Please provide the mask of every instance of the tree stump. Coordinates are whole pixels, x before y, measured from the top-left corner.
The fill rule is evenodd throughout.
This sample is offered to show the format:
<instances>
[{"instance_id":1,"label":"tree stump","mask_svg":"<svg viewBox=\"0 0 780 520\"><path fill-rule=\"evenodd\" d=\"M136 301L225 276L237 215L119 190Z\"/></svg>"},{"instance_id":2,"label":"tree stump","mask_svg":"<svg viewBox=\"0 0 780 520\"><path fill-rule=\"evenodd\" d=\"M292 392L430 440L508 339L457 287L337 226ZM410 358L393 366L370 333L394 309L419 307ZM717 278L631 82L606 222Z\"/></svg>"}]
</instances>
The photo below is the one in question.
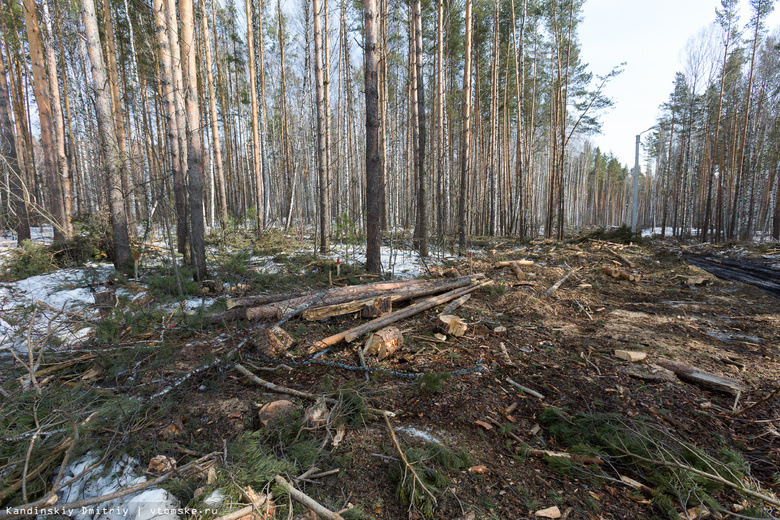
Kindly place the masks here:
<instances>
[{"instance_id":1,"label":"tree stump","mask_svg":"<svg viewBox=\"0 0 780 520\"><path fill-rule=\"evenodd\" d=\"M388 326L376 332L370 336L364 348L365 353L376 357L380 361L392 355L403 343L403 336L400 330L394 326Z\"/></svg>"}]
</instances>

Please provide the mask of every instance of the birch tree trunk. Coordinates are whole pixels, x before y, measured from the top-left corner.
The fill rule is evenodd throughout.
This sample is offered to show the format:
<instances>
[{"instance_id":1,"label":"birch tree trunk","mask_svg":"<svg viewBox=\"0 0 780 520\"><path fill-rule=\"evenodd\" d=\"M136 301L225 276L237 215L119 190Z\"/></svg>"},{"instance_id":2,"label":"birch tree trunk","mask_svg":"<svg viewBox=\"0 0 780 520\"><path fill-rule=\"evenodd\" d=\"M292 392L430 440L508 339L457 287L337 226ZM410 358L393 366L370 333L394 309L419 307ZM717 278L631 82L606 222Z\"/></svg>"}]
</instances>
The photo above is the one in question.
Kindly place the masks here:
<instances>
[{"instance_id":1,"label":"birch tree trunk","mask_svg":"<svg viewBox=\"0 0 780 520\"><path fill-rule=\"evenodd\" d=\"M327 145L327 120L325 101L325 87L323 71L323 44L321 14L322 6L320 0L313 0L314 55L316 98L317 126L317 154L319 186L320 253L326 254L330 247L330 223L331 219L330 196L330 170L328 162Z\"/></svg>"},{"instance_id":2,"label":"birch tree trunk","mask_svg":"<svg viewBox=\"0 0 780 520\"><path fill-rule=\"evenodd\" d=\"M109 203L113 236L114 252L114 266L119 270L129 268L130 256L129 239L120 177L122 160L114 125L110 94L104 65L94 4L93 0L82 0L82 17L88 54L91 62L98 124L106 171L106 178L109 190Z\"/></svg>"}]
</instances>

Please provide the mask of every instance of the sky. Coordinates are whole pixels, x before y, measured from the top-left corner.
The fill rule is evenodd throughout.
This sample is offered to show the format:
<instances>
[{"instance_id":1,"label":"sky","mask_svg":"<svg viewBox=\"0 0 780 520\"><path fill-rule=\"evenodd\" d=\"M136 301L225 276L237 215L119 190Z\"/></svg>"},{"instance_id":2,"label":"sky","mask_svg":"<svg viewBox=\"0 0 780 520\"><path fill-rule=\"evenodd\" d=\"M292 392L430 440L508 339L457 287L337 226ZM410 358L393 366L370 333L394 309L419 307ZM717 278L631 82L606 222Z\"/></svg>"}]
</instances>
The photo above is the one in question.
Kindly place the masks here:
<instances>
[{"instance_id":1,"label":"sky","mask_svg":"<svg viewBox=\"0 0 780 520\"><path fill-rule=\"evenodd\" d=\"M684 50L689 40L715 21L715 9L720 7L720 0L586 0L583 10L583 23L578 27L583 60L594 74L605 74L622 62L626 62L624 73L613 79L604 92L614 101L614 107L601 115L602 133L591 137L591 141L605 152L612 151L623 164L633 168L634 162L636 134L654 125L659 114L659 106L669 98L675 73L683 70ZM765 27L774 32L780 25L780 5L777 5ZM747 0L741 0L740 23L742 27L749 19L750 12ZM644 163L640 155L640 166Z\"/></svg>"}]
</instances>

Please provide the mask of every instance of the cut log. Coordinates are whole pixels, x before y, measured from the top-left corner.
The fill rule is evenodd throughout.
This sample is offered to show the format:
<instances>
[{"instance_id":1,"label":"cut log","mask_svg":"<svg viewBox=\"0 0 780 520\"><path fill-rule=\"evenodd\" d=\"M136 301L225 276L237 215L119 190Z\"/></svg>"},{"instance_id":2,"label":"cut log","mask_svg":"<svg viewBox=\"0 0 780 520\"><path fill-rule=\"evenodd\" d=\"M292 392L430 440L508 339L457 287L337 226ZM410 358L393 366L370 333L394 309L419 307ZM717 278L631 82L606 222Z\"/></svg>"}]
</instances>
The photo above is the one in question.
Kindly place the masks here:
<instances>
[{"instance_id":1,"label":"cut log","mask_svg":"<svg viewBox=\"0 0 780 520\"><path fill-rule=\"evenodd\" d=\"M745 387L737 380L725 377L677 362L665 359L660 359L657 364L675 373L678 378L683 381L695 384L707 389L733 395L738 395L745 391Z\"/></svg>"},{"instance_id":2,"label":"cut log","mask_svg":"<svg viewBox=\"0 0 780 520\"><path fill-rule=\"evenodd\" d=\"M494 268L500 268L511 267L513 264L519 266L530 266L534 265L534 261L530 260L522 259L520 260L502 261L498 261L494 263Z\"/></svg>"},{"instance_id":3,"label":"cut log","mask_svg":"<svg viewBox=\"0 0 780 520\"><path fill-rule=\"evenodd\" d=\"M376 356L380 361L392 355L403 343L404 338L401 331L396 327L390 326L382 329L372 334L369 338L364 348L365 354Z\"/></svg>"},{"instance_id":4,"label":"cut log","mask_svg":"<svg viewBox=\"0 0 780 520\"><path fill-rule=\"evenodd\" d=\"M327 298L338 296L350 295L355 299L359 299L362 293L374 291L391 291L405 287L422 284L430 284L431 280L414 279L391 282L382 281L338 288L328 291ZM227 304L228 309L236 307L255 307L271 303L301 298L309 296L313 297L321 293L321 289L316 289L289 293L282 293L266 295L249 296L245 297L228 299Z\"/></svg>"},{"instance_id":5,"label":"cut log","mask_svg":"<svg viewBox=\"0 0 780 520\"><path fill-rule=\"evenodd\" d=\"M614 352L615 357L627 361L632 362L638 362L646 359L647 355L645 352L638 351L616 350Z\"/></svg>"},{"instance_id":6,"label":"cut log","mask_svg":"<svg viewBox=\"0 0 780 520\"><path fill-rule=\"evenodd\" d=\"M342 304L392 295L394 302L439 293L469 285L476 279L484 278L483 274L449 280L426 281L392 289L380 289L378 284L371 284L334 289L326 292L325 297L310 308L310 311L322 307ZM274 319L282 317L291 311L307 303L320 294L308 296L276 302L261 306L248 308L246 312L246 319L251 320ZM344 289L355 289L367 286L365 290L343 293ZM356 312L362 310L362 305L356 309L347 311L342 313Z\"/></svg>"},{"instance_id":7,"label":"cut log","mask_svg":"<svg viewBox=\"0 0 780 520\"><path fill-rule=\"evenodd\" d=\"M625 257L625 256L610 248L605 246L605 249L611 254L625 263L628 267L632 269L636 267L636 264Z\"/></svg>"},{"instance_id":8,"label":"cut log","mask_svg":"<svg viewBox=\"0 0 780 520\"><path fill-rule=\"evenodd\" d=\"M376 298L365 303L361 312L361 316L365 318L374 318L386 315L392 311L392 297L382 297L380 298Z\"/></svg>"},{"instance_id":9,"label":"cut log","mask_svg":"<svg viewBox=\"0 0 780 520\"><path fill-rule=\"evenodd\" d=\"M443 309L442 314L451 314L455 310L464 304L469 300L471 296L470 294L467 294L456 299L451 302Z\"/></svg>"},{"instance_id":10,"label":"cut log","mask_svg":"<svg viewBox=\"0 0 780 520\"><path fill-rule=\"evenodd\" d=\"M466 322L458 316L442 314L437 318L442 322L447 334L456 337L462 337L468 328Z\"/></svg>"},{"instance_id":11,"label":"cut log","mask_svg":"<svg viewBox=\"0 0 780 520\"><path fill-rule=\"evenodd\" d=\"M515 262L513 262L510 266L510 268L515 275L518 281L521 281L525 279L525 274L521 269L519 265Z\"/></svg>"},{"instance_id":12,"label":"cut log","mask_svg":"<svg viewBox=\"0 0 780 520\"><path fill-rule=\"evenodd\" d=\"M328 337L315 343L315 347L320 350L331 346L338 343L343 340L351 342L364 334L378 330L386 326L401 320L437 306L474 291L493 282L489 280L469 287L455 289L444 294L432 297L405 308L401 309L357 327Z\"/></svg>"},{"instance_id":13,"label":"cut log","mask_svg":"<svg viewBox=\"0 0 780 520\"><path fill-rule=\"evenodd\" d=\"M253 342L259 351L269 357L274 358L282 357L295 342L294 340L285 330L278 326L272 326L262 329L255 337Z\"/></svg>"},{"instance_id":14,"label":"cut log","mask_svg":"<svg viewBox=\"0 0 780 520\"><path fill-rule=\"evenodd\" d=\"M636 274L630 273L624 270L614 268L607 266L602 266L602 272L614 278L619 278L635 282L641 280L641 274Z\"/></svg>"}]
</instances>

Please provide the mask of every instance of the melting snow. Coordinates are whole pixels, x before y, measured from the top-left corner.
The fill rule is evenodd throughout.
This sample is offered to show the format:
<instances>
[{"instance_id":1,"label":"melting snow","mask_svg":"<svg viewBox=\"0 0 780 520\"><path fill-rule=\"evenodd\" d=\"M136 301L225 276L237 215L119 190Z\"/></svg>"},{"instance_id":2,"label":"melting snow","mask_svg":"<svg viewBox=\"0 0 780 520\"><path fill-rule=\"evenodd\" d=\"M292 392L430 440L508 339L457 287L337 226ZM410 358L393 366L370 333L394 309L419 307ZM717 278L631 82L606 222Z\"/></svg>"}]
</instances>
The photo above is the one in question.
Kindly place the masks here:
<instances>
[{"instance_id":1,"label":"melting snow","mask_svg":"<svg viewBox=\"0 0 780 520\"><path fill-rule=\"evenodd\" d=\"M138 461L125 455L113 463L90 469L86 469L98 460L93 454L88 453L82 458L70 464L64 473L63 481L82 475L70 485L59 491L59 505L109 494L146 481ZM152 486L140 492L90 506L75 509L69 516L76 520L171 520L180 518L176 513L179 506L178 500L163 489Z\"/></svg>"}]
</instances>

